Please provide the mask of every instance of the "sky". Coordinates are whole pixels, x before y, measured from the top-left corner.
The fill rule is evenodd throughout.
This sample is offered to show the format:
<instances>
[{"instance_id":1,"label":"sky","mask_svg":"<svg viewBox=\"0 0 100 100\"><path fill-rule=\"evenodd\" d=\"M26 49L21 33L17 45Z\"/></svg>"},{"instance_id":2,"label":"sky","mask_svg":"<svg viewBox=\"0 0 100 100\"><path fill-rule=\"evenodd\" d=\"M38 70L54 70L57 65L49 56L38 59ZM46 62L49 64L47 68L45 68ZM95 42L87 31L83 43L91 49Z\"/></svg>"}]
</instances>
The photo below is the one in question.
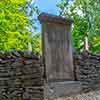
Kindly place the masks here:
<instances>
[{"instance_id":1,"label":"sky","mask_svg":"<svg viewBox=\"0 0 100 100\"><path fill-rule=\"evenodd\" d=\"M41 9L41 11L50 13L58 15L59 11L58 13L59 10L60 9L56 7L56 4L60 2L62 0L35 0L36 5Z\"/></svg>"},{"instance_id":2,"label":"sky","mask_svg":"<svg viewBox=\"0 0 100 100\"><path fill-rule=\"evenodd\" d=\"M60 2L62 0L34 0L35 3L43 13L44 12L50 13L55 15L59 15L59 10L60 10L57 6L56 8L56 4ZM36 23L36 24L38 27L37 32L41 32L41 26L39 22Z\"/></svg>"}]
</instances>

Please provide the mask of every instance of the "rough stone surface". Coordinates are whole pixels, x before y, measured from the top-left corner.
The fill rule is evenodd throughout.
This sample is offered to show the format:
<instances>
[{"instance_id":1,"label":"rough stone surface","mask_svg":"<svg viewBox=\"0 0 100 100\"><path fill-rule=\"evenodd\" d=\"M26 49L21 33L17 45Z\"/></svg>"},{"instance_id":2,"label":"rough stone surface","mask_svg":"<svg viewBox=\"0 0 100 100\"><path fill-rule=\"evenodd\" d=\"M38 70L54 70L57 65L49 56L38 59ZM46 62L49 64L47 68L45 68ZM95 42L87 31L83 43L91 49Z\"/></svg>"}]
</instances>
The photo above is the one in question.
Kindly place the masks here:
<instances>
[{"instance_id":1,"label":"rough stone surface","mask_svg":"<svg viewBox=\"0 0 100 100\"><path fill-rule=\"evenodd\" d=\"M98 88L100 85L100 55L98 54L99 55L94 55L87 52L83 52L82 54L74 57L74 64L75 74L74 72L75 76L75 79L82 82L84 87L82 87L86 90L89 90Z\"/></svg>"},{"instance_id":2,"label":"rough stone surface","mask_svg":"<svg viewBox=\"0 0 100 100\"><path fill-rule=\"evenodd\" d=\"M100 90L96 91L93 91L86 93L76 95L69 97L59 98L54 100L100 100Z\"/></svg>"},{"instance_id":3,"label":"rough stone surface","mask_svg":"<svg viewBox=\"0 0 100 100\"><path fill-rule=\"evenodd\" d=\"M30 55L26 52L19 52L13 51L15 52L6 53L0 52L0 100L44 100L44 77L44 69L43 65L40 60L36 55L32 54ZM74 73L76 81L80 81L82 85L82 94L77 93L79 95L68 97L56 99L59 100L100 100L100 60L100 55L96 55L90 54L85 52L80 55L76 56L74 56ZM68 85L64 84L59 85L58 83L52 83L50 88L53 89L54 86L57 89L54 88L54 96L55 94L57 98L57 94L61 96L65 96L67 94L65 93L64 95L60 93L64 93L65 90L71 90L71 91L70 92L71 95L75 94L74 91L76 92L75 88L72 88L72 90L71 89L71 84ZM97 89L99 89L99 91L90 92L88 91L92 91ZM68 87L68 89L65 89L65 87ZM79 86L79 92L81 88ZM85 93L85 95L83 92L87 92L89 93ZM74 84L73 84L73 87L76 85ZM52 90L49 92L53 92ZM78 87L78 86L79 85L75 86ZM61 90L58 90L59 88Z\"/></svg>"},{"instance_id":4,"label":"rough stone surface","mask_svg":"<svg viewBox=\"0 0 100 100\"><path fill-rule=\"evenodd\" d=\"M49 83L48 92L48 96L50 100L53 100L54 98L63 97L67 95L68 96L72 95L73 93L74 95L80 93L82 91L82 87L80 82L76 81L64 81L62 82L51 82Z\"/></svg>"},{"instance_id":5,"label":"rough stone surface","mask_svg":"<svg viewBox=\"0 0 100 100\"><path fill-rule=\"evenodd\" d=\"M39 17L37 18L39 19L41 23L47 21L52 23L53 21L53 23L66 24L72 24L73 22L73 20L71 19L67 19L63 17L50 14L46 13L41 13Z\"/></svg>"},{"instance_id":6,"label":"rough stone surface","mask_svg":"<svg viewBox=\"0 0 100 100\"><path fill-rule=\"evenodd\" d=\"M39 58L35 55L33 54L29 55L28 52L14 52L6 53L0 52L0 100L43 100L43 92L44 94L43 87L44 83L43 78L43 67L40 62Z\"/></svg>"}]
</instances>

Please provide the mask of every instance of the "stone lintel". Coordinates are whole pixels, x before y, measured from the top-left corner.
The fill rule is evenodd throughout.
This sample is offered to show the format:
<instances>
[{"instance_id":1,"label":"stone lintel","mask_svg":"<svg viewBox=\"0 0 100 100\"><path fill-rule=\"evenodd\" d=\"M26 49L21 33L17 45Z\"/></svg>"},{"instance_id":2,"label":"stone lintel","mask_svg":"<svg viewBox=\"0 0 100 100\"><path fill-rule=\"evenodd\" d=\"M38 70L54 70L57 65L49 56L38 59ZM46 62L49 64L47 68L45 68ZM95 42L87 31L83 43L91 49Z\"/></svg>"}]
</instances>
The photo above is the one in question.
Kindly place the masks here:
<instances>
[{"instance_id":1,"label":"stone lintel","mask_svg":"<svg viewBox=\"0 0 100 100\"><path fill-rule=\"evenodd\" d=\"M72 24L73 22L73 20L72 19L68 19L63 17L50 14L46 13L41 13L38 18L39 19L41 23L46 22L57 23L62 24L66 24L64 25L68 24Z\"/></svg>"}]
</instances>

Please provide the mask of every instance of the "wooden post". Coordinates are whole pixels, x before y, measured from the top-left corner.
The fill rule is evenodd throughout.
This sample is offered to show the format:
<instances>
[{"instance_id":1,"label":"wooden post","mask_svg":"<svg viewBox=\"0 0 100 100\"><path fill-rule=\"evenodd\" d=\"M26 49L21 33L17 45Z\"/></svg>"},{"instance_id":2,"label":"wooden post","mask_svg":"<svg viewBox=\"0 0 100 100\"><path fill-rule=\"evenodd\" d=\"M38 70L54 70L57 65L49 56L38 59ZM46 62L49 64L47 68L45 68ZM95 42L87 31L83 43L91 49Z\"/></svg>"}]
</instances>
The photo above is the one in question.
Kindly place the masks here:
<instances>
[{"instance_id":1,"label":"wooden post","mask_svg":"<svg viewBox=\"0 0 100 100\"><path fill-rule=\"evenodd\" d=\"M72 20L69 20L58 16L54 16L49 14L42 13L39 17L39 19L42 25L42 29L43 45L43 55L45 60L46 72L46 76L48 81L53 81L70 80L74 80L73 65L72 52L71 35L71 30Z\"/></svg>"}]
</instances>

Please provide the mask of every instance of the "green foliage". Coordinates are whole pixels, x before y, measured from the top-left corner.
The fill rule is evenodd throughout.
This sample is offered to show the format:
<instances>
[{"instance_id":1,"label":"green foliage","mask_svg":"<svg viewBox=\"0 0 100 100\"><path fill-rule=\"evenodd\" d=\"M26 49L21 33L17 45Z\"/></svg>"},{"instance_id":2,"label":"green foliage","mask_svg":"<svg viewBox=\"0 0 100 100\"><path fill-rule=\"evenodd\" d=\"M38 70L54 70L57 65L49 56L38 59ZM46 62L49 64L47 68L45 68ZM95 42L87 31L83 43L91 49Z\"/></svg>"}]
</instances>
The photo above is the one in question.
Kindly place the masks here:
<instances>
[{"instance_id":1,"label":"green foliage","mask_svg":"<svg viewBox=\"0 0 100 100\"><path fill-rule=\"evenodd\" d=\"M73 39L74 47L75 47L77 51L82 51L84 48L84 37L88 35L90 50L90 51L95 52L100 52L100 22L99 24L100 20L100 1L98 0L73 0L75 1L71 4L67 2L70 0L62 0L62 2L61 3L57 5L57 6L62 9L61 10L60 14L63 16L70 17L74 19L73 35Z\"/></svg>"},{"instance_id":2,"label":"green foliage","mask_svg":"<svg viewBox=\"0 0 100 100\"><path fill-rule=\"evenodd\" d=\"M42 50L41 49L41 35L39 34L34 35L34 31L37 29L37 28L35 24L37 23L37 19L34 18L34 14L36 16L40 14L41 13L39 9L33 1L35 0L29 0L29 1L24 8L24 12L25 11L28 18L29 18L29 22L27 23L31 26L29 26L29 30L32 34L33 33L31 36L31 41L29 42L33 52L35 52L37 54L41 55Z\"/></svg>"},{"instance_id":3,"label":"green foliage","mask_svg":"<svg viewBox=\"0 0 100 100\"><path fill-rule=\"evenodd\" d=\"M25 0L0 0L0 50L8 51L16 49L17 50L25 50L27 49L27 45L30 40L31 40L30 38L31 34L28 30L29 25L28 22L29 20L24 11L23 12L23 8L27 3L27 1Z\"/></svg>"},{"instance_id":4,"label":"green foliage","mask_svg":"<svg viewBox=\"0 0 100 100\"><path fill-rule=\"evenodd\" d=\"M37 34L33 36L32 43L32 48L34 52L40 55L42 54L42 49L41 45L42 47L41 40L41 34Z\"/></svg>"}]
</instances>

